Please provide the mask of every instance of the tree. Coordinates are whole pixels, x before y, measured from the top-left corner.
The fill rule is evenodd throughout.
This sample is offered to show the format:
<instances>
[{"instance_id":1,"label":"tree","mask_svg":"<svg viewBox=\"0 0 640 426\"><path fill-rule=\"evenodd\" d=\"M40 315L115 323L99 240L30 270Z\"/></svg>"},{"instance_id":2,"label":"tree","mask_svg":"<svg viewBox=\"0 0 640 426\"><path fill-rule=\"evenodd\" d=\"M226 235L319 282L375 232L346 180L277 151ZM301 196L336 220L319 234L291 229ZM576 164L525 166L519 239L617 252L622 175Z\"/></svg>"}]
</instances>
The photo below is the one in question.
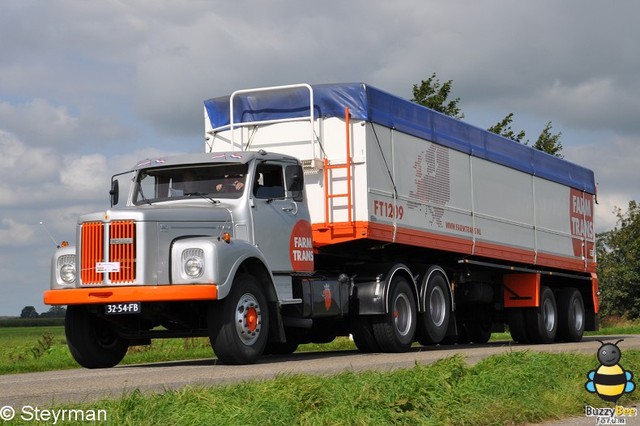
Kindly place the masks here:
<instances>
[{"instance_id":1,"label":"tree","mask_svg":"<svg viewBox=\"0 0 640 426\"><path fill-rule=\"evenodd\" d=\"M20 318L37 318L39 315L34 306L26 306L22 309L21 313Z\"/></svg>"},{"instance_id":2,"label":"tree","mask_svg":"<svg viewBox=\"0 0 640 426\"><path fill-rule=\"evenodd\" d=\"M452 85L452 79L441 84L434 73L426 80L422 80L419 85L413 84L413 97L412 102L416 103L458 119L464 118L464 114L462 114L458 105L460 98L448 100Z\"/></svg>"},{"instance_id":3,"label":"tree","mask_svg":"<svg viewBox=\"0 0 640 426\"><path fill-rule=\"evenodd\" d=\"M521 143L525 136L525 130L520 130L517 134L511 129L511 124L513 120L513 113L509 113L503 120L490 127L488 130L492 132L508 138L517 142ZM527 145L529 141L525 141L524 144Z\"/></svg>"},{"instance_id":4,"label":"tree","mask_svg":"<svg viewBox=\"0 0 640 426\"><path fill-rule=\"evenodd\" d=\"M413 84L413 99L411 101L458 119L463 119L464 115L459 108L460 97L452 100L448 100L452 87L452 79L441 84L435 72L426 80L422 80L420 84ZM564 157L562 153L562 145L559 139L563 133L551 134L552 122L549 121L532 147L560 158ZM510 112L506 117L488 129L490 131L525 145L529 145L529 140L525 139L525 130L520 130L517 134L511 127L514 114Z\"/></svg>"},{"instance_id":5,"label":"tree","mask_svg":"<svg viewBox=\"0 0 640 426\"><path fill-rule=\"evenodd\" d=\"M49 310L40 314L40 317L45 318L56 318L65 317L66 312L66 308L62 306L51 306Z\"/></svg>"},{"instance_id":6,"label":"tree","mask_svg":"<svg viewBox=\"0 0 640 426\"><path fill-rule=\"evenodd\" d=\"M599 276L601 295L601 310L603 315L619 315L634 319L640 318L640 204L630 200L626 213L617 207L615 212L618 219L615 229L597 235L597 246L598 263L597 272Z\"/></svg>"},{"instance_id":7,"label":"tree","mask_svg":"<svg viewBox=\"0 0 640 426\"><path fill-rule=\"evenodd\" d=\"M533 147L539 150L546 152L559 158L563 158L564 156L561 152L563 147L560 141L560 138L562 134L561 132L554 134L551 133L552 123L553 122L549 121L541 133L536 141L533 145Z\"/></svg>"},{"instance_id":8,"label":"tree","mask_svg":"<svg viewBox=\"0 0 640 426\"><path fill-rule=\"evenodd\" d=\"M564 157L562 153L562 145L560 141L561 133L551 134L552 122L549 121L532 147L560 158ZM487 129L492 132L508 138L524 145L529 145L529 140L524 138L526 135L524 130L520 130L517 134L512 130L511 125L514 114L510 113L499 122Z\"/></svg>"}]
</instances>

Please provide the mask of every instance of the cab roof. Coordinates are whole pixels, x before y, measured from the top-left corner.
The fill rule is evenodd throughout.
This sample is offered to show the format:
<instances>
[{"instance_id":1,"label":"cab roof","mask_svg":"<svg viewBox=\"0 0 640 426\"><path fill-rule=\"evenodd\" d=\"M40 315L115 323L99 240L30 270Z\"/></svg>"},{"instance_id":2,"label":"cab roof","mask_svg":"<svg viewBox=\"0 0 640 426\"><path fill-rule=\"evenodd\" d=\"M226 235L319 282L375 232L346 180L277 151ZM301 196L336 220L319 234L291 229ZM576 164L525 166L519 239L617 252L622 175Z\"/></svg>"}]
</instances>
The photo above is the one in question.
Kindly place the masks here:
<instances>
[{"instance_id":1,"label":"cab roof","mask_svg":"<svg viewBox=\"0 0 640 426\"><path fill-rule=\"evenodd\" d=\"M188 154L174 155L160 157L141 160L134 165L133 170L145 169L151 167L174 166L193 164L237 163L246 164L256 159L265 160L282 160L298 162L296 158L284 154L272 153L262 150L258 151L213 152L209 153Z\"/></svg>"}]
</instances>

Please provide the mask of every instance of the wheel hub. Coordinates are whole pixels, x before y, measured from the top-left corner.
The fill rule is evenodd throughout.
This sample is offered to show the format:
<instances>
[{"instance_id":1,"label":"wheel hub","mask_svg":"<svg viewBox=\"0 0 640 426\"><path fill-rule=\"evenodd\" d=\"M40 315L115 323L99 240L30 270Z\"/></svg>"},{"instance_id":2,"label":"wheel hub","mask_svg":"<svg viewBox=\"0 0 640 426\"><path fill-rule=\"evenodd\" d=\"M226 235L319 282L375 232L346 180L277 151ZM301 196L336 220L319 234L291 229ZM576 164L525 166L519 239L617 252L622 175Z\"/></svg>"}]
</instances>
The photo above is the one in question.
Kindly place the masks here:
<instances>
[{"instance_id":1,"label":"wheel hub","mask_svg":"<svg viewBox=\"0 0 640 426\"><path fill-rule=\"evenodd\" d=\"M432 321L435 326L441 326L444 322L446 314L446 300L444 295L442 291L439 287L434 287L430 294L429 301L429 310Z\"/></svg>"},{"instance_id":2,"label":"wheel hub","mask_svg":"<svg viewBox=\"0 0 640 426\"><path fill-rule=\"evenodd\" d=\"M403 336L407 335L410 332L413 321L411 309L411 305L409 300L405 294L400 294L396 299L394 303L393 318L396 328L399 334Z\"/></svg>"},{"instance_id":3,"label":"wheel hub","mask_svg":"<svg viewBox=\"0 0 640 426\"><path fill-rule=\"evenodd\" d=\"M256 341L260 334L262 318L261 317L261 310L256 298L252 294L246 293L239 300L236 309L236 331L241 340L245 344L250 345Z\"/></svg>"},{"instance_id":4,"label":"wheel hub","mask_svg":"<svg viewBox=\"0 0 640 426\"><path fill-rule=\"evenodd\" d=\"M547 299L544 301L543 308L543 319L545 328L548 332L552 331L554 327L556 322L555 311L553 305L551 301Z\"/></svg>"}]
</instances>

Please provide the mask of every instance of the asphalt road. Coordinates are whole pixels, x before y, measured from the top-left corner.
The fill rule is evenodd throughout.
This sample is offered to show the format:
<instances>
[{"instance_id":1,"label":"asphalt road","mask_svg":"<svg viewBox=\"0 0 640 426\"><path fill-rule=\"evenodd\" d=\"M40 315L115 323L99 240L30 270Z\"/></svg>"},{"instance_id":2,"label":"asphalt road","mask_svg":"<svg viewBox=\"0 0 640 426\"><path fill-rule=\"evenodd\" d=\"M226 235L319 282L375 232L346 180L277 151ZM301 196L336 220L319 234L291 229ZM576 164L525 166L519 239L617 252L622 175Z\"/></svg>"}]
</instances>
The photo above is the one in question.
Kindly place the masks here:
<instances>
[{"instance_id":1,"label":"asphalt road","mask_svg":"<svg viewBox=\"0 0 640 426\"><path fill-rule=\"evenodd\" d=\"M175 389L188 385L202 385L209 386L243 381L268 379L280 374L306 374L329 375L345 371L381 370L385 371L402 368L410 368L417 363L427 364L457 354L462 355L471 365L488 356L509 351L571 352L592 353L596 362L596 352L600 345L594 337L585 337L581 343L566 343L547 345L520 345L505 341L479 345L459 345L415 348L410 352L399 354L362 354L356 351L301 353L285 356L268 356L255 365L235 366L216 365L214 359L169 362L91 370L81 369L9 375L0 375L0 406L20 407L27 405L43 407L70 402L91 402L101 399L121 396L136 389L146 392L162 392L168 389ZM640 349L640 336L630 335L606 336L607 342L625 338L621 345L623 366L625 349Z\"/></svg>"}]
</instances>

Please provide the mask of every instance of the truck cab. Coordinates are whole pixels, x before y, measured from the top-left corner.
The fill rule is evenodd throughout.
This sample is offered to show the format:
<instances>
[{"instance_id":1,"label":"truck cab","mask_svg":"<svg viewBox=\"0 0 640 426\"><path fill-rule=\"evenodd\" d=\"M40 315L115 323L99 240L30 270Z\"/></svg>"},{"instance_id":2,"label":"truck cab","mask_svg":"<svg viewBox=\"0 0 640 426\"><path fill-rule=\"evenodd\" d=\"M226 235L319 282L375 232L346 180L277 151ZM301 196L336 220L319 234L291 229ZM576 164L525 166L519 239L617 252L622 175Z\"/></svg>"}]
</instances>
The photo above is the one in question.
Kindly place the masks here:
<instances>
[{"instance_id":1,"label":"truck cab","mask_svg":"<svg viewBox=\"0 0 640 426\"><path fill-rule=\"evenodd\" d=\"M255 351L262 352L267 336L260 336L260 322L268 320L267 304L278 305L296 302L292 288L292 275L313 272L313 259L309 213L305 200L302 167L294 157L257 151L188 155L142 160L130 170L113 176L110 193L111 209L84 215L78 219L77 245L60 248L53 258L51 290L44 295L47 303L70 305L66 331L72 353L82 366L101 367L119 363L129 345L148 343L150 338L189 335L211 336L211 327L222 329L222 323L240 314L241 325L235 336L252 335L248 342L260 341ZM220 317L218 310L224 306L213 302L229 298L230 294L236 298L233 313ZM240 357L229 355L229 362L247 362L246 349ZM244 293L237 295L232 292L239 280ZM218 345L227 348L234 346L224 339ZM108 346L117 348L110 356ZM247 316L237 312L253 312ZM164 330L153 330L160 325Z\"/></svg>"}]
</instances>

